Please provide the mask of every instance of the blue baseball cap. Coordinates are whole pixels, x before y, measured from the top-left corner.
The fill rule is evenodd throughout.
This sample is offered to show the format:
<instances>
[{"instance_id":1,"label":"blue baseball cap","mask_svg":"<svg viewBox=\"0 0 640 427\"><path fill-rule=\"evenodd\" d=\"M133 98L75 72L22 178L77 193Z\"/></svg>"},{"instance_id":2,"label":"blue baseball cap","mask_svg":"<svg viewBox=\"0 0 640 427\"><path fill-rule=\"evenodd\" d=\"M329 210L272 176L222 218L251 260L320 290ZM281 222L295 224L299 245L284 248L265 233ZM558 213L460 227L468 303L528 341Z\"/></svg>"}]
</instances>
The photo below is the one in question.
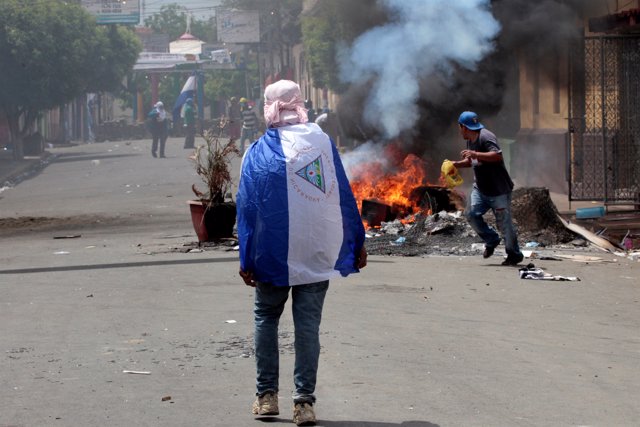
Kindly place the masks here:
<instances>
[{"instance_id":1,"label":"blue baseball cap","mask_svg":"<svg viewBox=\"0 0 640 427\"><path fill-rule=\"evenodd\" d=\"M458 123L466 127L471 130L476 131L481 129L485 127L480 123L480 122L477 114L473 112L469 111L465 111L459 116Z\"/></svg>"}]
</instances>

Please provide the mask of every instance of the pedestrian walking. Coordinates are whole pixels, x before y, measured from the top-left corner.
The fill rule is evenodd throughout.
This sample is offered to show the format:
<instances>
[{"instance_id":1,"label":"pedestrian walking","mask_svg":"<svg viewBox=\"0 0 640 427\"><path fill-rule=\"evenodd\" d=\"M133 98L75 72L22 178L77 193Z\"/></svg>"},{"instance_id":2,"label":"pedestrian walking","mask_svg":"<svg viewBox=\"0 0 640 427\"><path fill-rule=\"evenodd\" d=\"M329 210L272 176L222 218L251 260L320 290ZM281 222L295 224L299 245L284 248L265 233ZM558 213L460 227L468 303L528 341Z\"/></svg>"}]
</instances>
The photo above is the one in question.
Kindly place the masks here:
<instances>
[{"instance_id":1,"label":"pedestrian walking","mask_svg":"<svg viewBox=\"0 0 640 427\"><path fill-rule=\"evenodd\" d=\"M245 104L242 109L242 128L240 140L240 152L244 154L245 144L245 140L249 140L249 143L254 142L253 141L258 123L258 119L252 106L248 104Z\"/></svg>"},{"instance_id":2,"label":"pedestrian walking","mask_svg":"<svg viewBox=\"0 0 640 427\"><path fill-rule=\"evenodd\" d=\"M299 86L292 81L281 80L265 88L264 115L267 129L263 136L249 147L243 159L237 199L238 235L240 250L240 274L246 285L254 287L255 345L257 376L255 401L252 408L253 415L278 415L279 369L278 324L290 292L295 333L295 363L293 377L293 420L298 426L315 424L315 391L320 350L319 331L324 301L331 276L351 274L366 266L367 255L364 246L364 229L358 209L336 147L325 133L315 123L308 123Z\"/></svg>"},{"instance_id":3,"label":"pedestrian walking","mask_svg":"<svg viewBox=\"0 0 640 427\"><path fill-rule=\"evenodd\" d=\"M184 149L190 149L195 148L195 137L196 129L195 112L194 103L192 98L188 98L185 102L184 111L184 117L183 121L185 129L185 136Z\"/></svg>"},{"instance_id":4,"label":"pedestrian walking","mask_svg":"<svg viewBox=\"0 0 640 427\"><path fill-rule=\"evenodd\" d=\"M501 240L499 234L485 222L483 216L490 208L495 216L497 226L503 235L507 256L502 265L517 265L524 259L523 255L519 248L516 231L512 221L511 208L511 196L514 185L504 164L502 153L495 135L483 126L475 112L465 111L459 117L458 121L460 133L466 143L466 149L461 151L462 160L452 162L456 168L473 168L475 179L465 214L471 226L485 243L484 258L488 258L493 255L495 249Z\"/></svg>"},{"instance_id":5,"label":"pedestrian walking","mask_svg":"<svg viewBox=\"0 0 640 427\"><path fill-rule=\"evenodd\" d=\"M169 121L166 111L162 102L158 101L148 115L148 126L152 136L152 142L151 153L153 157L157 157L159 153L159 158L165 158L165 146L168 135Z\"/></svg>"}]
</instances>

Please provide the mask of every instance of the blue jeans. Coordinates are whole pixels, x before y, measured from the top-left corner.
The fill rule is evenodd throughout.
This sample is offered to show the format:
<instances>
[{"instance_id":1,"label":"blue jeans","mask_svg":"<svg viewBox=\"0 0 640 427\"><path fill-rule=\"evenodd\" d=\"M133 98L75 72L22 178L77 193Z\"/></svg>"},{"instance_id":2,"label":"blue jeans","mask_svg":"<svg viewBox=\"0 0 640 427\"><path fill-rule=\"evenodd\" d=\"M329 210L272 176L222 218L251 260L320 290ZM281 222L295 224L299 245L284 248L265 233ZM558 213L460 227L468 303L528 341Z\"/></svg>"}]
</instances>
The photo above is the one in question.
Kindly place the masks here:
<instances>
[{"instance_id":1,"label":"blue jeans","mask_svg":"<svg viewBox=\"0 0 640 427\"><path fill-rule=\"evenodd\" d=\"M243 126L241 130L240 145L240 150L241 154L243 154L245 150L245 140L249 140L248 141L250 145L253 141L253 140L255 133L255 129L253 128L246 128Z\"/></svg>"},{"instance_id":2,"label":"blue jeans","mask_svg":"<svg viewBox=\"0 0 640 427\"><path fill-rule=\"evenodd\" d=\"M278 324L290 291L292 295L292 310L295 333L295 354L294 381L295 391L293 395L294 403L315 403L315 389L320 351L319 332L323 305L329 282L325 281L316 283L287 287L275 286L265 283L258 282L256 287L254 312L255 318L255 347L257 371L257 395L261 396L268 392L278 393L279 387L279 367Z\"/></svg>"},{"instance_id":3,"label":"blue jeans","mask_svg":"<svg viewBox=\"0 0 640 427\"><path fill-rule=\"evenodd\" d=\"M483 195L479 190L474 187L465 213L468 220L473 229L485 243L486 247L495 248L500 242L500 235L484 221L483 215L491 208L495 216L498 228L503 235L507 256L517 256L521 255L514 226L512 220L510 205L511 205L511 193L491 197Z\"/></svg>"}]
</instances>

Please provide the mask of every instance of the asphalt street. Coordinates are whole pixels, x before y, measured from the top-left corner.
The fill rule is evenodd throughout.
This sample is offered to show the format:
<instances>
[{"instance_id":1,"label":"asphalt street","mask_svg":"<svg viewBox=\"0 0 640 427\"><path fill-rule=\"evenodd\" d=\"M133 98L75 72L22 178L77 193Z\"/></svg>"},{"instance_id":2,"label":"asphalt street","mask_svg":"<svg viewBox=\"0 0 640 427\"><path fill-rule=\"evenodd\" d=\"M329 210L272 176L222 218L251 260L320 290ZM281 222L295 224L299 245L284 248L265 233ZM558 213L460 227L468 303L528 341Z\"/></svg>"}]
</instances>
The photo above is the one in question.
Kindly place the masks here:
<instances>
[{"instance_id":1,"label":"asphalt street","mask_svg":"<svg viewBox=\"0 0 640 427\"><path fill-rule=\"evenodd\" d=\"M238 278L238 256L231 246L203 251L188 251L196 240L186 202L193 197L190 186L200 182L179 139L169 139L166 159L151 158L149 141L109 142L48 150L56 157L39 173L0 193L0 221L14 220L16 227L0 227L0 427L35 426L291 426L293 324L288 309L281 320L280 415L269 421L257 420L250 413L255 381L252 314L253 291ZM535 260L535 264L552 274L579 277L577 282L521 280L517 268L500 266L501 257L370 257L368 266L360 274L332 281L326 302L321 332L322 347L316 405L319 426L374 427L495 426L638 426L640 415L640 263L604 251L557 248L550 252L564 255L563 261Z\"/></svg>"}]
</instances>

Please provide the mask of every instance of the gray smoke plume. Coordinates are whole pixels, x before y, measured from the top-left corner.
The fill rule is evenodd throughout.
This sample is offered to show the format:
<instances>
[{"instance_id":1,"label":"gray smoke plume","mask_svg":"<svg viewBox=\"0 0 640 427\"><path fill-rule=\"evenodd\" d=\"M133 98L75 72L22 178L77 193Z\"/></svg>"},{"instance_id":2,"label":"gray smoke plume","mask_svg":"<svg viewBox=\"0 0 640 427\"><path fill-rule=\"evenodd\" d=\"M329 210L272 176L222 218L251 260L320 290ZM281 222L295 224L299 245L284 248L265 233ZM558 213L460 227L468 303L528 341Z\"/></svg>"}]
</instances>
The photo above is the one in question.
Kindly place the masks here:
<instances>
[{"instance_id":1,"label":"gray smoke plume","mask_svg":"<svg viewBox=\"0 0 640 427\"><path fill-rule=\"evenodd\" d=\"M370 93L365 103L364 118L367 123L381 130L386 138L394 138L404 130L412 128L420 115L416 101L420 98L422 79L435 75L444 80L458 69L475 70L477 63L494 48L493 41L501 27L489 11L489 0L458 0L453 2L448 0L382 0L381 4L386 7L391 17L387 24L369 30L356 39L351 48L341 54L341 75L344 81L351 83L371 82Z\"/></svg>"},{"instance_id":2,"label":"gray smoke plume","mask_svg":"<svg viewBox=\"0 0 640 427\"><path fill-rule=\"evenodd\" d=\"M386 140L397 134L410 134L409 151L418 154L438 148L437 141L451 129L461 111L470 110L478 112L483 120L490 118L497 134L513 136L519 128L519 76L522 58L542 67L541 71L557 72L558 57L566 54L568 45L583 36L582 17L587 11L591 16L608 13L599 0L494 0L490 1L402 0L378 1L391 13L388 22L364 32L341 56L341 72L350 85L338 108L345 131L354 139Z\"/></svg>"}]
</instances>

